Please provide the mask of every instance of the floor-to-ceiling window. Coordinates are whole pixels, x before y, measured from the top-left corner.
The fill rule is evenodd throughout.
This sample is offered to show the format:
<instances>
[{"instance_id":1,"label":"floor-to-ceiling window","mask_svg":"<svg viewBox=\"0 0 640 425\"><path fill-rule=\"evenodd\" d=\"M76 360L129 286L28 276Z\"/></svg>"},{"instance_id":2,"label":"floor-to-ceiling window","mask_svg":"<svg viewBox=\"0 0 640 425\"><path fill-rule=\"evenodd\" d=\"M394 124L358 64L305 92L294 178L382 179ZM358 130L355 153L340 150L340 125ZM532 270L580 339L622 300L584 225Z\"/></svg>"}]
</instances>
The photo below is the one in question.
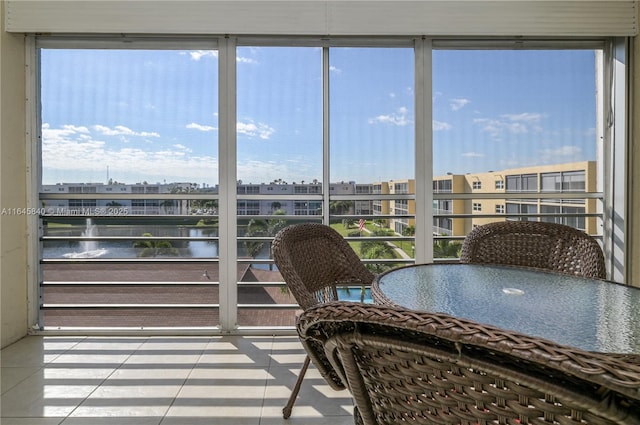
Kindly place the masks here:
<instances>
[{"instance_id":1,"label":"floor-to-ceiling window","mask_svg":"<svg viewBox=\"0 0 640 425\"><path fill-rule=\"evenodd\" d=\"M210 42L204 49L176 49L112 48L66 48L62 45L41 48L39 52L41 142L39 146L41 227L40 264L41 306L40 325L47 328L148 328L214 326L218 324L217 224L218 190L217 83L218 61L214 43Z\"/></svg>"},{"instance_id":2,"label":"floor-to-ceiling window","mask_svg":"<svg viewBox=\"0 0 640 425\"><path fill-rule=\"evenodd\" d=\"M238 309L238 325L243 326L291 326L295 321L296 301L288 291L271 258L271 241L279 230L290 224L309 221L322 222L323 170L322 49L314 47L242 46L237 48L237 121L236 125L237 155Z\"/></svg>"},{"instance_id":3,"label":"floor-to-ceiling window","mask_svg":"<svg viewBox=\"0 0 640 425\"><path fill-rule=\"evenodd\" d=\"M599 83L605 74L599 59L603 54L604 44L596 42L566 47L561 43L550 43L527 48L527 42L499 48L491 42L480 43L484 48L464 46L464 43L440 42L433 51L433 154L434 177L438 182L459 180L460 184L452 193L449 211L440 211L434 222L452 218L454 231L438 230L442 257L455 257L461 246L460 238L475 226L493 221L518 220L563 222L577 227L598 238L602 236L602 223L598 218L602 210L603 154L603 128L599 128L598 111L602 111ZM438 194L440 200L450 195Z\"/></svg>"},{"instance_id":4,"label":"floor-to-ceiling window","mask_svg":"<svg viewBox=\"0 0 640 425\"><path fill-rule=\"evenodd\" d=\"M415 257L413 243L415 207L412 201L415 197L415 131L414 48L405 46L388 47L333 47L328 49L329 81L328 109L329 119L329 177L332 184L329 194L330 222L350 239L352 246L373 272L379 273L404 262L412 262Z\"/></svg>"},{"instance_id":5,"label":"floor-to-ceiling window","mask_svg":"<svg viewBox=\"0 0 640 425\"><path fill-rule=\"evenodd\" d=\"M38 38L40 107L38 117L41 142L34 140L37 150L39 223L41 227L38 254L42 308L39 325L47 329L80 327L141 329L162 328L220 329L220 316L231 310L231 321L241 328L293 326L297 307L270 257L270 242L278 230L289 224L312 221L329 224L342 234L373 272L416 261L456 260L463 237L477 224L506 219L560 221L602 237L603 147L603 42L581 43L562 49L563 41L539 43L535 49L486 42L440 41L414 46L411 38L388 40L300 40L238 39L237 44L219 46L215 41L178 46L165 40L144 41L144 46L48 39ZM218 119L221 88L234 97L234 122ZM222 245L225 213L232 217L237 237L232 250ZM416 233L433 245L433 259L416 253ZM237 273L224 281L219 277L225 261L232 263ZM230 157L220 154L232 144L235 167L223 168ZM434 203L424 208L416 200L430 190ZM368 293L355 288L343 296L367 299ZM220 291L236 293L232 311ZM219 188L222 177L236 184L232 191ZM429 56L426 70L415 58ZM430 164L417 153L429 149ZM416 81L426 82L431 90L416 86ZM415 112L421 100L427 110ZM233 139L219 139L231 130ZM219 169L234 170L221 177Z\"/></svg>"}]
</instances>

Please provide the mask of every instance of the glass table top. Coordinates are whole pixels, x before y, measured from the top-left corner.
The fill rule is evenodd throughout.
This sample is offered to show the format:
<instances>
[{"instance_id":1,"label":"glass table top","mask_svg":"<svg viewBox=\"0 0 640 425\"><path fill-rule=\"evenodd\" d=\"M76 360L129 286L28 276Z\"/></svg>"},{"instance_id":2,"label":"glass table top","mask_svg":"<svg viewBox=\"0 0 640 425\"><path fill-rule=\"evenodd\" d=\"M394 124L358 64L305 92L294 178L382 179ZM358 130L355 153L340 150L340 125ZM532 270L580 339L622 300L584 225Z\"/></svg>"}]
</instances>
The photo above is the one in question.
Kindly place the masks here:
<instances>
[{"instance_id":1,"label":"glass table top","mask_svg":"<svg viewBox=\"0 0 640 425\"><path fill-rule=\"evenodd\" d=\"M498 266L463 264L432 264L403 267L381 274L374 283L389 301L411 309L438 312L551 340L564 345L568 345L591 351L625 353L640 353L640 289L606 281L528 269Z\"/></svg>"}]
</instances>

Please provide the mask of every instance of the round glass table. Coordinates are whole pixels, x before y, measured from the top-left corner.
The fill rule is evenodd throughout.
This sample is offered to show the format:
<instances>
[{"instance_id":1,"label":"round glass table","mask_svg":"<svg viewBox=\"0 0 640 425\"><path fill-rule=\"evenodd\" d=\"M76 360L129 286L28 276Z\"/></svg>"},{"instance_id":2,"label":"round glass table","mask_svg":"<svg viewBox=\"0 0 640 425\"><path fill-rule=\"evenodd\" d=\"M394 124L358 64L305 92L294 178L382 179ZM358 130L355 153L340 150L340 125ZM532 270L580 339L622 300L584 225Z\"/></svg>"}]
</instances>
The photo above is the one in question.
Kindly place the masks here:
<instances>
[{"instance_id":1,"label":"round glass table","mask_svg":"<svg viewBox=\"0 0 640 425\"><path fill-rule=\"evenodd\" d=\"M517 267L470 264L428 264L402 267L382 273L373 281L372 292L374 302L382 304L393 304L411 309L442 313L550 340L590 351L617 353L640 353L640 289L608 281Z\"/></svg>"}]
</instances>

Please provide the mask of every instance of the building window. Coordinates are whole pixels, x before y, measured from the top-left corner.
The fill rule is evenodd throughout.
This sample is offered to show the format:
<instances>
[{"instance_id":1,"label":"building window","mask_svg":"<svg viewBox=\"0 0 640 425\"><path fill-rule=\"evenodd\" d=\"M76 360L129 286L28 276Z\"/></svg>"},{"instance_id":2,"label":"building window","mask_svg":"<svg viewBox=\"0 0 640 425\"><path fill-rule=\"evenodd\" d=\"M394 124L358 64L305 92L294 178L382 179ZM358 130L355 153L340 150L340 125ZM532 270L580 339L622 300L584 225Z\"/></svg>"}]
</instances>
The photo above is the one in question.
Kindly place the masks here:
<instances>
[{"instance_id":1,"label":"building window","mask_svg":"<svg viewBox=\"0 0 640 425\"><path fill-rule=\"evenodd\" d=\"M517 215L528 214L537 214L538 209L537 205L533 204L515 203L506 203L506 214L511 216L506 219L510 220L521 221L538 221L538 217L516 217Z\"/></svg>"},{"instance_id":2,"label":"building window","mask_svg":"<svg viewBox=\"0 0 640 425\"><path fill-rule=\"evenodd\" d=\"M482 204L480 203L473 203L473 211L479 212L482 211Z\"/></svg>"},{"instance_id":3,"label":"building window","mask_svg":"<svg viewBox=\"0 0 640 425\"><path fill-rule=\"evenodd\" d=\"M406 183L397 183L395 184L394 185L394 192L397 194L405 194L409 193L408 188L408 184Z\"/></svg>"},{"instance_id":4,"label":"building window","mask_svg":"<svg viewBox=\"0 0 640 425\"><path fill-rule=\"evenodd\" d=\"M435 180L433 183L433 189L435 193L451 193L452 191L452 180Z\"/></svg>"},{"instance_id":5,"label":"building window","mask_svg":"<svg viewBox=\"0 0 640 425\"><path fill-rule=\"evenodd\" d=\"M538 185L537 181L538 179L537 174L525 174L521 175L511 175L506 177L506 187L507 191L522 192L534 192L538 190Z\"/></svg>"},{"instance_id":6,"label":"building window","mask_svg":"<svg viewBox=\"0 0 640 425\"><path fill-rule=\"evenodd\" d=\"M541 174L541 191L554 191L558 192L573 191L584 192L586 187L586 180L585 171L579 171L555 172Z\"/></svg>"},{"instance_id":7,"label":"building window","mask_svg":"<svg viewBox=\"0 0 640 425\"><path fill-rule=\"evenodd\" d=\"M495 183L495 189L498 190L503 190L504 188L504 180L496 180Z\"/></svg>"},{"instance_id":8,"label":"building window","mask_svg":"<svg viewBox=\"0 0 640 425\"><path fill-rule=\"evenodd\" d=\"M475 190L480 190L482 187L481 181L473 181L472 184L472 189Z\"/></svg>"},{"instance_id":9,"label":"building window","mask_svg":"<svg viewBox=\"0 0 640 425\"><path fill-rule=\"evenodd\" d=\"M505 212L505 206L500 204L495 206L495 212L498 214L504 214Z\"/></svg>"}]
</instances>

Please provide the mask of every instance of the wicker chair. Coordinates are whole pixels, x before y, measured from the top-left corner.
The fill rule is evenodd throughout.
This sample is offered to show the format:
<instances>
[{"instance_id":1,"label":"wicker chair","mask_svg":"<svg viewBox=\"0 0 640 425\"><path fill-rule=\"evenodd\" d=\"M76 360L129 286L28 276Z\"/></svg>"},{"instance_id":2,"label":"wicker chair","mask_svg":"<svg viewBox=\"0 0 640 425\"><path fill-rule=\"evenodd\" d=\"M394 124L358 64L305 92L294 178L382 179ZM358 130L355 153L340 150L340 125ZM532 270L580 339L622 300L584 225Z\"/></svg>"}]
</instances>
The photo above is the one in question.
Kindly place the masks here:
<instances>
[{"instance_id":1,"label":"wicker chair","mask_svg":"<svg viewBox=\"0 0 640 425\"><path fill-rule=\"evenodd\" d=\"M593 278L606 278L605 262L601 248L595 240L581 230L562 224L532 221L508 221L491 223L474 228L467 236L463 243L460 263L481 263L533 267Z\"/></svg>"},{"instance_id":2,"label":"wicker chair","mask_svg":"<svg viewBox=\"0 0 640 425\"><path fill-rule=\"evenodd\" d=\"M356 424L458 424L462 425L519 424L640 425L640 356L594 353L559 345L553 342L449 316L380 305L351 303L342 301L323 304L307 310L299 318L296 329L313 362L334 388L333 374L337 372L354 397L354 417Z\"/></svg>"},{"instance_id":3,"label":"wicker chair","mask_svg":"<svg viewBox=\"0 0 640 425\"><path fill-rule=\"evenodd\" d=\"M286 227L275 236L272 246L273 258L289 290L303 311L320 303L337 300L337 287L351 285L371 285L374 275L362 263L357 255L343 237L331 227L316 223L305 223ZM289 417L310 361L307 355L291 395L282 412L285 419ZM337 386L342 387L340 378L333 376Z\"/></svg>"}]
</instances>

